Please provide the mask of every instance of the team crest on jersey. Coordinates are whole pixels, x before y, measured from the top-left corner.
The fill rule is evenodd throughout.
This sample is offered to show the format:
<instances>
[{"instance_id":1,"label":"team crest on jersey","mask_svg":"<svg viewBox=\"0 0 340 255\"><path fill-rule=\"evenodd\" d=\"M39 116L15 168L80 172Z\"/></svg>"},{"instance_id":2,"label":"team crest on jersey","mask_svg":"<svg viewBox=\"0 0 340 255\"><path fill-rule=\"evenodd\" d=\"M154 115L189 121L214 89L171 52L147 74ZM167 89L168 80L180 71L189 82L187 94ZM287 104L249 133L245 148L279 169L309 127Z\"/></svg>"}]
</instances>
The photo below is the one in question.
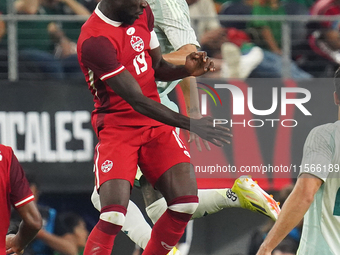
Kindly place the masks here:
<instances>
[{"instance_id":1,"label":"team crest on jersey","mask_svg":"<svg viewBox=\"0 0 340 255\"><path fill-rule=\"evenodd\" d=\"M134 27L130 27L127 31L127 33L126 31L127 35L133 35L135 32L135 28Z\"/></svg>"},{"instance_id":2,"label":"team crest on jersey","mask_svg":"<svg viewBox=\"0 0 340 255\"><path fill-rule=\"evenodd\" d=\"M141 37L137 36L132 36L130 42L132 47L135 51L139 52L143 51L144 47L144 42Z\"/></svg>"},{"instance_id":3,"label":"team crest on jersey","mask_svg":"<svg viewBox=\"0 0 340 255\"><path fill-rule=\"evenodd\" d=\"M101 166L101 171L105 173L109 172L112 168L113 166L113 162L109 160L106 160Z\"/></svg>"},{"instance_id":4,"label":"team crest on jersey","mask_svg":"<svg viewBox=\"0 0 340 255\"><path fill-rule=\"evenodd\" d=\"M2 161L2 157L3 158L0 150L0 161Z\"/></svg>"}]
</instances>

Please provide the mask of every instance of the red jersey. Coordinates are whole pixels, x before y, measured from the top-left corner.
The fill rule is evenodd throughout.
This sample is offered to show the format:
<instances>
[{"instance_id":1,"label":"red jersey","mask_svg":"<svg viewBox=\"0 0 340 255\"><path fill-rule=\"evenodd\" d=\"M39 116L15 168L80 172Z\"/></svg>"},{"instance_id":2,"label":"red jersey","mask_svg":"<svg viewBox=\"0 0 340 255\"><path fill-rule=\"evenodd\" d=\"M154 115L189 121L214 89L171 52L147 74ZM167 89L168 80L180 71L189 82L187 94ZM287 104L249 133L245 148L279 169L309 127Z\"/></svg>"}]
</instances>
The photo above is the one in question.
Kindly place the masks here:
<instances>
[{"instance_id":1,"label":"red jersey","mask_svg":"<svg viewBox=\"0 0 340 255\"><path fill-rule=\"evenodd\" d=\"M14 154L11 148L0 144L0 208L0 254L5 254L6 247L5 246L5 237L7 233L10 221L10 216L11 204L16 208L24 205L34 200L34 197L29 187L29 184L26 178L23 170L17 159Z\"/></svg>"},{"instance_id":2,"label":"red jersey","mask_svg":"<svg viewBox=\"0 0 340 255\"><path fill-rule=\"evenodd\" d=\"M113 91L105 81L125 70L129 71L139 84L144 95L160 103L154 76L154 71L152 67L152 60L149 54L149 51L159 46L155 32L153 30L154 17L149 6L145 8L143 14L135 21L133 25L126 25L116 21L111 20L102 13L97 6L94 12L82 27L80 36L78 40L77 50L79 63L84 74L90 90L94 96L95 108L92 114L92 124L96 132L102 127L108 125L142 126L146 125L157 126L162 124L137 112L124 100Z\"/></svg>"}]
</instances>

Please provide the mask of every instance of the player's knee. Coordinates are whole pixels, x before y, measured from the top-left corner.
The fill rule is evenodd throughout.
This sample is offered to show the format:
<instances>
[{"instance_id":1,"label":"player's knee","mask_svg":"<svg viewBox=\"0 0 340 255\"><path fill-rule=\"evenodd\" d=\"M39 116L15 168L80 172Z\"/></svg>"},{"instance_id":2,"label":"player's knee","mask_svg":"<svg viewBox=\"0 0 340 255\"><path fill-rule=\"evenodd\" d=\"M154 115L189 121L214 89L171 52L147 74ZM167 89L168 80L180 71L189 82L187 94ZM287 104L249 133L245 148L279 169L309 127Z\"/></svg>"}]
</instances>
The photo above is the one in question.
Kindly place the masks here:
<instances>
[{"instance_id":1,"label":"player's knee","mask_svg":"<svg viewBox=\"0 0 340 255\"><path fill-rule=\"evenodd\" d=\"M184 196L178 197L174 199L168 204L168 208L172 211L180 213L183 213L192 215L196 210L198 206L198 197L193 195L186 195L188 196Z\"/></svg>"},{"instance_id":2,"label":"player's knee","mask_svg":"<svg viewBox=\"0 0 340 255\"><path fill-rule=\"evenodd\" d=\"M155 223L162 215L167 209L167 204L164 198L164 197L157 200L145 208L146 212L148 216L152 221L155 225Z\"/></svg>"},{"instance_id":3,"label":"player's knee","mask_svg":"<svg viewBox=\"0 0 340 255\"><path fill-rule=\"evenodd\" d=\"M110 205L102 208L100 216L100 219L99 226L102 231L108 234L115 234L119 232L125 222L126 208L120 205Z\"/></svg>"}]
</instances>

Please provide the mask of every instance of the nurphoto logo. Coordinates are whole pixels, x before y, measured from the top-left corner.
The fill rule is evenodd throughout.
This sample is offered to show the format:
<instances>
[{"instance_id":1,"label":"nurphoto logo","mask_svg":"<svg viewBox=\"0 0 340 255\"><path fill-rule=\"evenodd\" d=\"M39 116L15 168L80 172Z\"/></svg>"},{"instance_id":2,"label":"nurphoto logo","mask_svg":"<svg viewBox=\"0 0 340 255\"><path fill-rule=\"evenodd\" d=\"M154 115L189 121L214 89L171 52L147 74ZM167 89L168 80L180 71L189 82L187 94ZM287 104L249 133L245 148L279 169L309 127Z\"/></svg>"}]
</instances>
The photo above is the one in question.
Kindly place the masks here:
<instances>
[{"instance_id":1,"label":"nurphoto logo","mask_svg":"<svg viewBox=\"0 0 340 255\"><path fill-rule=\"evenodd\" d=\"M197 88L204 91L201 95L200 102L201 100L201 113L203 116L208 114L208 108L207 95L210 96L216 107L217 105L216 96L222 106L222 101L220 95L226 91L231 92L232 104L232 116L240 116L245 115L245 111L247 110L254 115L261 116L268 116L274 113L279 107L281 116L287 115L287 105L293 105L297 108L306 116L310 116L312 115L304 105L305 104L310 101L311 97L310 91L304 88L292 87L284 87L280 88L276 87L271 87L271 106L266 109L256 109L254 105L254 93L252 87L248 87L246 95L243 92L239 87L231 84L215 84L214 87L203 83L197 82L201 85ZM228 124L232 127L234 125L240 125L254 127L262 127L266 123L274 127L276 122L285 127L295 127L299 123L294 119L274 119L270 118L244 119L241 121L233 121L233 119L228 119L220 118L218 119L214 119L214 126L218 124L223 125ZM293 94L299 94L299 98L289 98L289 94ZM215 90L218 89L219 93ZM249 109L245 109L246 106Z\"/></svg>"}]
</instances>

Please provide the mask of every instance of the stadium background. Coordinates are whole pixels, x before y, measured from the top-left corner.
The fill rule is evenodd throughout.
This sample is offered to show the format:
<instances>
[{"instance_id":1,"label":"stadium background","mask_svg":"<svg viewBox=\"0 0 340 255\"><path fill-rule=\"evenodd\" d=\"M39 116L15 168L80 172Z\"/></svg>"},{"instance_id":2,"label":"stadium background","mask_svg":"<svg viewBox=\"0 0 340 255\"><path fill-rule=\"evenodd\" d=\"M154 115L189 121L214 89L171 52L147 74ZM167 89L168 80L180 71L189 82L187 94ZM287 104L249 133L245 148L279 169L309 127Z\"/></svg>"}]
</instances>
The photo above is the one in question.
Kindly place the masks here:
<instances>
[{"instance_id":1,"label":"stadium background","mask_svg":"<svg viewBox=\"0 0 340 255\"><path fill-rule=\"evenodd\" d=\"M79 213L86 219L89 228L95 224L98 214L92 207L89 200L93 185L92 162L92 154L96 139L92 132L89 117L93 107L92 98L86 87L86 83L42 81L20 81L15 83L6 81L1 81L2 92L0 96L1 105L0 118L0 133L1 143L9 144L14 147L19 158L27 172L34 172L41 186L42 194L40 202L55 208L59 211L73 210ZM277 128L252 128L256 135L259 142L259 148L255 148L245 140L237 140L232 142L249 148L262 156L265 164L273 163L275 140L282 139L289 144L289 148L283 148L286 160L285 164L299 164L301 159L303 143L310 129L320 124L330 122L336 118L336 110L332 101L332 94L333 88L331 79L316 79L312 81L296 82L296 86L308 89L312 96L310 101L304 105L313 115L305 116L297 108L292 116L298 121L298 126L290 128L289 136L281 137L276 136ZM267 220L265 217L240 209L228 209L202 219L195 220L193 242L190 254L221 254L246 251L247 244L252 230ZM268 88L286 86L282 80L250 80L243 84L254 88L254 103L257 109L267 109L271 104L271 98L268 94ZM277 191L287 184L287 179L274 178L269 174L257 180L268 190ZM130 254L134 246L122 233L117 240L115 249L119 250L119 254ZM241 158L248 159L253 156L243 150L235 151L233 146L227 146L223 149L218 149L227 159L239 152ZM238 176L225 176L230 178L220 178L217 184L224 187L232 185L233 179ZM135 189L132 194L132 198L140 207L144 209L142 198L139 191ZM39 140L39 135L43 137L50 137L50 147L40 146L47 141ZM227 80L212 80L202 79L206 83L225 83ZM175 92L170 95L175 101L179 98ZM208 108L216 109L211 99ZM202 152L205 158L209 159L209 152ZM81 140L85 137L91 137L91 140ZM47 150L50 155L56 152L54 158L48 155ZM221 98L226 102L231 102L226 98ZM257 87L256 83L265 84ZM51 133L46 136L47 129ZM279 115L278 111L272 115ZM283 177L296 177L292 175ZM56 117L59 124L55 122Z\"/></svg>"},{"instance_id":2,"label":"stadium background","mask_svg":"<svg viewBox=\"0 0 340 255\"><path fill-rule=\"evenodd\" d=\"M17 52L15 36L6 38L12 42L2 41L9 53L8 59L0 63L0 67L9 66L9 73L0 73L0 143L12 146L20 161L28 173L34 173L41 187L41 197L39 203L51 206L59 212L74 211L83 216L90 230L95 224L99 215L89 202L93 186L93 149L97 141L91 127L90 116L93 106L92 98L83 79L57 81L41 79L28 75L29 79L19 79L16 60ZM314 127L324 123L333 122L336 118L336 109L332 99L333 81L329 78L317 78L306 81L295 81L291 79L287 64L291 56L291 46L295 43L296 33L293 28L297 24L302 25L312 18L310 16L290 17L277 16L273 18L282 21L283 51L283 79L250 79L236 84L244 90L248 87L254 87L254 104L256 109L268 109L271 105L271 88L292 86L305 88L311 92L311 100L304 105L313 115L305 116L295 106L290 112L290 117L298 121L298 126L293 128L266 127L260 128L235 128L239 135L235 135L232 146L226 146L222 149L213 148L213 153L203 152L197 155L201 164L213 156L225 163L236 165L261 163L266 164L300 165L303 143L309 131ZM193 239L190 254L203 255L246 254L249 238L253 230L267 221L265 217L245 210L232 208L224 210L216 214L195 221ZM293 182L297 173L290 173L282 175L270 174L260 176L259 184L274 195L284 186ZM221 95L224 107L214 105L209 98L209 109L212 114L219 114L221 110L229 119L232 102L230 93L226 92ZM133 243L121 232L117 237L114 249L118 254L130 255L134 247ZM238 175L228 174L226 178L210 179L205 181L206 186L212 185L222 187L230 186ZM16 15L1 15L8 24L7 31L10 33L15 32ZM202 83L211 85L234 82L224 79L199 79ZM144 208L140 191L133 189L132 198L140 208ZM171 98L178 102L184 110L180 92L177 90L171 93ZM65 15L53 18L56 20L83 20L85 18ZM220 16L219 19L231 19L252 20L253 16L235 17ZM53 19L51 15L47 17L29 17L39 22ZM269 117L280 118L279 108ZM247 113L249 118L258 118ZM207 20L203 14L200 19ZM2 5L7 1L0 0Z\"/></svg>"}]
</instances>

